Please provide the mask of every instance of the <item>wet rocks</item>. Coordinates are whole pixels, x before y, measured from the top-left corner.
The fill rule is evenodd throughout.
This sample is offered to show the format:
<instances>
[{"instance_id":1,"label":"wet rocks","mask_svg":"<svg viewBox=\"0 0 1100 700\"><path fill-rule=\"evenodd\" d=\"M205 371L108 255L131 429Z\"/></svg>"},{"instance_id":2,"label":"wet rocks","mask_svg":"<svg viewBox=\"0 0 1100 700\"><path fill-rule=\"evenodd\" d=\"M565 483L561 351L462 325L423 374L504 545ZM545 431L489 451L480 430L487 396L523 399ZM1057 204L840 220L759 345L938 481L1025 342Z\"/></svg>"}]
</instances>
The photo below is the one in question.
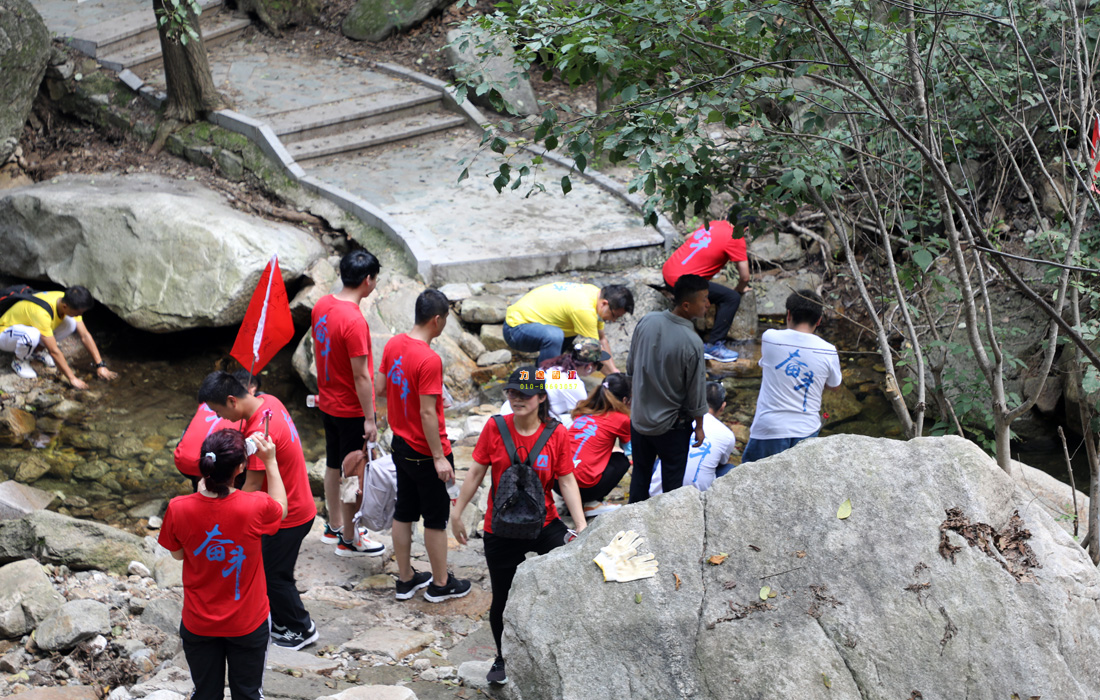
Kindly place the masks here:
<instances>
[{"instance_id":1,"label":"wet rocks","mask_svg":"<svg viewBox=\"0 0 1100 700\"><path fill-rule=\"evenodd\" d=\"M0 638L18 637L28 632L65 603L64 598L54 590L53 586L40 564L32 559L26 559L0 567Z\"/></svg>"},{"instance_id":2,"label":"wet rocks","mask_svg":"<svg viewBox=\"0 0 1100 700\"><path fill-rule=\"evenodd\" d=\"M80 642L93 637L98 634L107 634L112 630L108 606L96 600L75 600L66 603L48 617L37 627L35 637L36 644L44 650L51 651L70 649Z\"/></svg>"},{"instance_id":3,"label":"wet rocks","mask_svg":"<svg viewBox=\"0 0 1100 700\"><path fill-rule=\"evenodd\" d=\"M36 423L34 415L25 410L9 406L0 409L0 444L4 444L16 446L22 444L30 434L34 432Z\"/></svg>"}]
</instances>

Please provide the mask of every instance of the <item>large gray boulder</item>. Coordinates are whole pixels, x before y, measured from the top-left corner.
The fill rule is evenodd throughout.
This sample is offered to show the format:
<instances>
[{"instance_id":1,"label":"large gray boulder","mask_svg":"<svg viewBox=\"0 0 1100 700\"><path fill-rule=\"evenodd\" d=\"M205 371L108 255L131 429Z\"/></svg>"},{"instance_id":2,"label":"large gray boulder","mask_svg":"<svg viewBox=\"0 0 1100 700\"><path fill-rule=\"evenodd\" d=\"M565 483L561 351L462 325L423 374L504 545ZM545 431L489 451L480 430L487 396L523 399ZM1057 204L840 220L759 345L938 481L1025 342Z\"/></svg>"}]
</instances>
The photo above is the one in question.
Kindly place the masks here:
<instances>
[{"instance_id":1,"label":"large gray boulder","mask_svg":"<svg viewBox=\"0 0 1100 700\"><path fill-rule=\"evenodd\" d=\"M523 116L539 113L537 100L530 82L515 65L515 52L505 38L490 37L479 29L465 35L462 30L454 29L447 32L446 56L457 79L472 79L475 85L489 83L495 88L516 114ZM471 91L470 96L475 103L490 108L494 108L487 94L477 95ZM482 44L486 45L484 49L478 47ZM480 55L483 51L488 53L484 56Z\"/></svg>"},{"instance_id":2,"label":"large gray boulder","mask_svg":"<svg viewBox=\"0 0 1100 700\"><path fill-rule=\"evenodd\" d=\"M41 562L64 564L74 570L96 570L109 571L125 576L131 561L140 561L148 567L153 567L153 558L141 538L110 526L92 521L81 520L50 511L37 511L23 518L0 522L0 564L22 559L34 558Z\"/></svg>"},{"instance_id":3,"label":"large gray boulder","mask_svg":"<svg viewBox=\"0 0 1100 700\"><path fill-rule=\"evenodd\" d=\"M110 620L109 606L96 600L84 599L67 602L40 624L35 633L35 642L41 648L47 651L66 650L72 648L82 641L89 639L99 634L108 634L112 628Z\"/></svg>"},{"instance_id":4,"label":"large gray boulder","mask_svg":"<svg viewBox=\"0 0 1100 700\"><path fill-rule=\"evenodd\" d=\"M0 165L13 153L22 135L23 127L30 113L33 102L46 69L50 46L50 35L43 19L28 0L0 0Z\"/></svg>"},{"instance_id":5,"label":"large gray boulder","mask_svg":"<svg viewBox=\"0 0 1100 700\"><path fill-rule=\"evenodd\" d=\"M923 697L998 700L1012 697L1097 698L1100 688L1100 573L1077 544L974 444L959 438L922 438L906 442L850 436L810 440L772 458L734 469L703 494L687 487L599 518L577 542L520 565L505 614L504 650L510 676L524 700L547 698L771 698L885 700ZM638 551L654 553L661 569L656 577L627 583L605 583L593 559L618 531L629 528L648 538ZM838 519L838 508L850 498L851 517ZM769 599L763 585L778 593Z\"/></svg>"},{"instance_id":6,"label":"large gray boulder","mask_svg":"<svg viewBox=\"0 0 1100 700\"><path fill-rule=\"evenodd\" d=\"M343 34L351 39L375 42L381 41L396 32L403 31L416 26L431 14L453 3L454 0L358 0L345 19L342 25Z\"/></svg>"},{"instance_id":7,"label":"large gray boulder","mask_svg":"<svg viewBox=\"0 0 1100 700\"><path fill-rule=\"evenodd\" d=\"M19 637L35 628L39 623L64 604L65 600L55 589L39 563L31 558L8 564L0 568L0 638L8 638Z\"/></svg>"},{"instance_id":8,"label":"large gray boulder","mask_svg":"<svg viewBox=\"0 0 1100 700\"><path fill-rule=\"evenodd\" d=\"M196 327L233 325L241 320L265 265L277 253L284 280L293 280L325 252L323 246L305 231L246 215L230 207L221 195L198 184L150 175L134 176L68 176L29 187L10 190L0 196L0 272L31 279L48 279L63 285L83 284L100 301L131 325L148 331L164 332Z\"/></svg>"}]
</instances>

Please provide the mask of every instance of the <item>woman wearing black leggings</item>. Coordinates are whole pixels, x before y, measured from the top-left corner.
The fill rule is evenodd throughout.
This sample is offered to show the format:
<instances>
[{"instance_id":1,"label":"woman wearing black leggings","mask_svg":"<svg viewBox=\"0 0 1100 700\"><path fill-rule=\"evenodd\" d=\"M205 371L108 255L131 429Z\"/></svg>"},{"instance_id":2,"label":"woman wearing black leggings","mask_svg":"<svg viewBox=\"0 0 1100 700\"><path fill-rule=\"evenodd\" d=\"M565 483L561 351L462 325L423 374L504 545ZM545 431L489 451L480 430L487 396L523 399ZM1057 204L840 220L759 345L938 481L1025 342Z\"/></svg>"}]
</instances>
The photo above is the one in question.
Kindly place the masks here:
<instances>
[{"instance_id":1,"label":"woman wearing black leggings","mask_svg":"<svg viewBox=\"0 0 1100 700\"><path fill-rule=\"evenodd\" d=\"M527 458L544 430L554 431L534 460L534 467L543 487L546 506L546 516L542 530L535 539L520 539L492 534L493 496L502 474L513 464L496 421L491 419L482 431L472 456L475 462L464 481L451 519L453 534L460 543L467 543L467 534L461 516L467 504L472 500L491 466L491 489L484 527L485 557L490 576L493 597L490 612L490 625L496 646L497 656L487 678L491 683L502 684L508 682L501 650L504 612L513 578L528 551L543 554L566 543L570 533L559 518L552 495L551 485L556 481L578 531L586 527L577 483L573 475L573 466L566 431L549 417L545 381L537 380L535 366L515 369L504 389L513 413L503 419L516 450L516 458L521 461Z\"/></svg>"}]
</instances>

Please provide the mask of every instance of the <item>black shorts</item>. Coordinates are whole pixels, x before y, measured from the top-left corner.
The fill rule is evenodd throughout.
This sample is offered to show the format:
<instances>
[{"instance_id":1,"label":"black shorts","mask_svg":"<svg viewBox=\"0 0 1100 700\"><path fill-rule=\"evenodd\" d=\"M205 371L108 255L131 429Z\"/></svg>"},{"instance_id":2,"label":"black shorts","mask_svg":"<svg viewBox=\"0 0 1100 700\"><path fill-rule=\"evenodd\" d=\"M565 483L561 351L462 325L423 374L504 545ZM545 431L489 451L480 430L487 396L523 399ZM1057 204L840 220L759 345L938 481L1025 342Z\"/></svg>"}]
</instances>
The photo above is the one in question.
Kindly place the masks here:
<instances>
[{"instance_id":1,"label":"black shorts","mask_svg":"<svg viewBox=\"0 0 1100 700\"><path fill-rule=\"evenodd\" d=\"M344 458L350 453L357 450L362 450L364 446L363 430L364 426L364 417L334 417L321 410L322 422L324 428L326 445L326 464L329 469L340 469Z\"/></svg>"},{"instance_id":2,"label":"black shorts","mask_svg":"<svg viewBox=\"0 0 1100 700\"><path fill-rule=\"evenodd\" d=\"M517 568L526 558L527 552L534 552L541 555L565 544L565 539L568 534L568 530L559 517L544 526L536 539L521 539L498 536L488 532L484 533L484 552L488 569L495 570Z\"/></svg>"},{"instance_id":3,"label":"black shorts","mask_svg":"<svg viewBox=\"0 0 1100 700\"><path fill-rule=\"evenodd\" d=\"M397 480L397 495L394 516L396 522L413 523L423 517L425 529L445 530L449 519L450 499L445 482L438 478L432 457L415 451L401 436L394 435L391 445ZM454 469L453 453L445 456Z\"/></svg>"}]
</instances>

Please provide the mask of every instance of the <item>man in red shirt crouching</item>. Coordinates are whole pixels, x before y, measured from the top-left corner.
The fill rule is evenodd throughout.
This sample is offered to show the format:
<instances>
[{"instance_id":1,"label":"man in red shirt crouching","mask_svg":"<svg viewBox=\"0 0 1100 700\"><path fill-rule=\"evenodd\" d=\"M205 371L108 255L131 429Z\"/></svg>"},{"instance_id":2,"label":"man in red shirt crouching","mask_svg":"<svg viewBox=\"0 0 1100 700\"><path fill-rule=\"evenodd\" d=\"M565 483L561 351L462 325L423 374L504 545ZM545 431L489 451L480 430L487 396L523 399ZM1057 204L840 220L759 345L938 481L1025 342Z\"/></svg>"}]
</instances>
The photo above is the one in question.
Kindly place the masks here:
<instances>
[{"instance_id":1,"label":"man in red shirt crouching","mask_svg":"<svg viewBox=\"0 0 1100 700\"><path fill-rule=\"evenodd\" d=\"M673 287L681 276L692 273L710 281L730 260L736 264L740 281L734 290L711 281L709 285L709 303L716 306L715 322L704 347L705 359L721 362L734 362L738 357L738 353L726 347L724 343L740 304L741 296L749 287L750 275L745 234L749 225L755 221L755 217L745 216L740 207L733 207L725 220L715 220L693 232L665 263L662 269L663 278L669 287ZM735 237L732 222L744 228L740 237Z\"/></svg>"},{"instance_id":2,"label":"man in red shirt crouching","mask_svg":"<svg viewBox=\"0 0 1100 700\"><path fill-rule=\"evenodd\" d=\"M442 359L430 348L430 342L441 334L447 322L449 303L445 294L429 288L419 295L415 304L414 328L408 333L396 335L385 346L380 369L386 376L387 416L393 432L392 450L397 476L397 496L392 529L394 552L399 566L399 577L396 583L396 599L410 599L418 589L427 587L424 596L427 601L437 603L467 595L471 588L471 581L457 578L447 570L447 525L451 498L447 487L454 487L453 457L445 426ZM412 525L424 517L424 540L432 572L416 572L411 565Z\"/></svg>"},{"instance_id":3,"label":"man in red shirt crouching","mask_svg":"<svg viewBox=\"0 0 1100 700\"><path fill-rule=\"evenodd\" d=\"M247 435L265 430L264 417L269 411L268 438L276 446L275 456L286 492L287 512L276 534L262 536L262 555L273 628L271 637L275 645L296 650L314 642L320 637L317 628L303 604L295 584L294 570L302 541L310 531L317 512L310 487L307 468L298 432L284 405L270 393L254 397L231 373L216 371L207 376L200 387L198 400L206 404L222 419L238 425L241 432ZM264 462L255 454L247 460L245 482L241 489L245 492L267 491L267 482Z\"/></svg>"}]
</instances>

